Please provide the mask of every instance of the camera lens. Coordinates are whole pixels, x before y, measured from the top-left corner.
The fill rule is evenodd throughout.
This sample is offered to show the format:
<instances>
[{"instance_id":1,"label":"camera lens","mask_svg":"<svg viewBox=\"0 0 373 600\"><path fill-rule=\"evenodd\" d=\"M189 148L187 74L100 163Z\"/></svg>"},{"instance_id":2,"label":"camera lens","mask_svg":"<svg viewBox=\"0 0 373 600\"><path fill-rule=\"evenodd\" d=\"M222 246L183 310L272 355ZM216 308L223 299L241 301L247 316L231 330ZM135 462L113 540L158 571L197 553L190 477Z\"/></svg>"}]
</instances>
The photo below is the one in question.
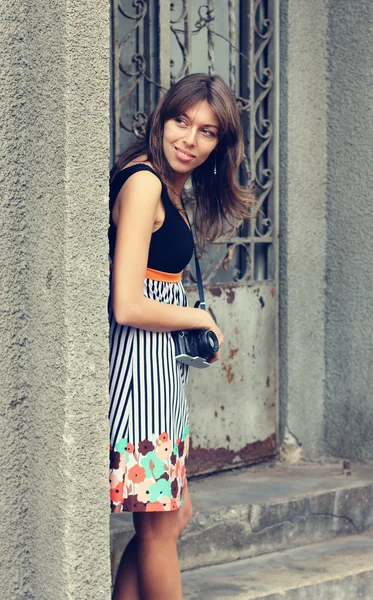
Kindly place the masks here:
<instances>
[{"instance_id":1,"label":"camera lens","mask_svg":"<svg viewBox=\"0 0 373 600\"><path fill-rule=\"evenodd\" d=\"M211 332L209 332L208 335L208 342L212 349L213 348L214 350L215 346L215 338L212 334L211 336Z\"/></svg>"},{"instance_id":2,"label":"camera lens","mask_svg":"<svg viewBox=\"0 0 373 600\"><path fill-rule=\"evenodd\" d=\"M217 337L213 331L202 331L197 334L196 338L196 342L198 355L207 358L214 355L219 349L219 345Z\"/></svg>"}]
</instances>

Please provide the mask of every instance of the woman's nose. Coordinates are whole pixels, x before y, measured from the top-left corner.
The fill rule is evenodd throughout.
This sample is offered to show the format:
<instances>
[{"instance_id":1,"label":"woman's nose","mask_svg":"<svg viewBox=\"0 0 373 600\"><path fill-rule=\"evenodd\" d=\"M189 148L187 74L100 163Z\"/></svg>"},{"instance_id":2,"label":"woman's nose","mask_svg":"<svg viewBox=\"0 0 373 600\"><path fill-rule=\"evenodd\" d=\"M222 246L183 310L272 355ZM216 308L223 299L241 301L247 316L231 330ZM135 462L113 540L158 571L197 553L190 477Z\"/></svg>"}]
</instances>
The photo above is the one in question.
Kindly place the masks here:
<instances>
[{"instance_id":1,"label":"woman's nose","mask_svg":"<svg viewBox=\"0 0 373 600\"><path fill-rule=\"evenodd\" d=\"M184 137L184 141L189 145L193 145L195 144L196 132L193 127L189 127L185 133Z\"/></svg>"}]
</instances>

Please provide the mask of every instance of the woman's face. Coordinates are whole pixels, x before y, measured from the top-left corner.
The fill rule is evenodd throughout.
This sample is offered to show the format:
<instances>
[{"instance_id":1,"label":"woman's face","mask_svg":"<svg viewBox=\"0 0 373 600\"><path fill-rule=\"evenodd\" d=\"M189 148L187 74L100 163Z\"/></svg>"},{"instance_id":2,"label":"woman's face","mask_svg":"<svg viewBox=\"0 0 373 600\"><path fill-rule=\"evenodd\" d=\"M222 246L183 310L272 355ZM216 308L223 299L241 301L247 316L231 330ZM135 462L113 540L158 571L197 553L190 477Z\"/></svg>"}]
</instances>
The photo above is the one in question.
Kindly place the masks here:
<instances>
[{"instance_id":1,"label":"woman's face","mask_svg":"<svg viewBox=\"0 0 373 600\"><path fill-rule=\"evenodd\" d=\"M203 163L214 149L218 143L219 123L217 118L209 103L205 100L190 108L186 113L166 121L164 125L163 147L166 158L169 164L174 171L179 174L188 176L197 167Z\"/></svg>"}]
</instances>

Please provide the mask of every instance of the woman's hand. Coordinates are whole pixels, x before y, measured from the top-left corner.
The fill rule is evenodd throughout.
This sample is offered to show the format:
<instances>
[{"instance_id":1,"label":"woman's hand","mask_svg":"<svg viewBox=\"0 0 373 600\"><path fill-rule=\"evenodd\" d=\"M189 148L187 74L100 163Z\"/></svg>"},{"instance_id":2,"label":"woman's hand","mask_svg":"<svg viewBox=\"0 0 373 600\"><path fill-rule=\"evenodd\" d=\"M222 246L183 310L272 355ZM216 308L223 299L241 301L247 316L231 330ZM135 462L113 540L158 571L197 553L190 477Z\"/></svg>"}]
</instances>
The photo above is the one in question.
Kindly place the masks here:
<instances>
[{"instance_id":1,"label":"woman's hand","mask_svg":"<svg viewBox=\"0 0 373 600\"><path fill-rule=\"evenodd\" d=\"M219 349L217 353L207 360L210 364L221 359L221 348L223 344L224 338L224 336L214 319L213 319L210 314L210 323L208 329L214 332L217 337L219 344Z\"/></svg>"}]
</instances>

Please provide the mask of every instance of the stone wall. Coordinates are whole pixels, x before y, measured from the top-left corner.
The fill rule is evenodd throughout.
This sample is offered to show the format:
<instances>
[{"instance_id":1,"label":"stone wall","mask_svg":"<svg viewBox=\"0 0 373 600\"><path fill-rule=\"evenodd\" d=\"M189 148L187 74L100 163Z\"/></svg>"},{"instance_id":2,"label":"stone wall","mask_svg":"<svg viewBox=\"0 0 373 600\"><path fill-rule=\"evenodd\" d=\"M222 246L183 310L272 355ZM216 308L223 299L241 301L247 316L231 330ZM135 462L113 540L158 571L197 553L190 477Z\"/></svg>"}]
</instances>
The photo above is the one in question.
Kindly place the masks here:
<instances>
[{"instance_id":1,"label":"stone wall","mask_svg":"<svg viewBox=\"0 0 373 600\"><path fill-rule=\"evenodd\" d=\"M282 436L287 428L302 445L304 457L312 458L328 455L358 459L373 458L373 443L371 433L373 426L373 330L372 326L373 284L372 252L373 248L372 153L373 124L372 59L373 8L367 0L314 0L289 0L281 4L281 69L280 208L280 373L281 401L280 414Z\"/></svg>"},{"instance_id":2,"label":"stone wall","mask_svg":"<svg viewBox=\"0 0 373 600\"><path fill-rule=\"evenodd\" d=\"M325 55L325 43L327 31L327 13L323 0L291 0L281 4L281 20L280 127L280 345L280 368L281 424L282 434L286 426L301 441L305 455L312 458L323 452L324 398L325 364L324 356L325 334L325 291L327 176L326 104L327 92L327 67Z\"/></svg>"},{"instance_id":3,"label":"stone wall","mask_svg":"<svg viewBox=\"0 0 373 600\"><path fill-rule=\"evenodd\" d=\"M2 597L9 599L61 600L74 598L108 600L110 596L107 424L107 215L109 132L109 18L107 2L54 3L42 0L18 4L10 0L4 0L0 17L6 37L2 51L4 73L0 94L5 127L1 163L1 197L4 231L0 237L1 303L2 312L1 331L5 351L1 366L1 414L0 418L1 508L0 514L2 549L1 577Z\"/></svg>"},{"instance_id":4,"label":"stone wall","mask_svg":"<svg viewBox=\"0 0 373 600\"><path fill-rule=\"evenodd\" d=\"M365 0L346 1L328 0L329 17L327 47L329 59L328 74L328 121L327 136L328 158L327 252L326 337L325 357L326 362L325 436L329 452L334 455L357 459L373 459L373 225L373 8L372 3Z\"/></svg>"}]
</instances>

